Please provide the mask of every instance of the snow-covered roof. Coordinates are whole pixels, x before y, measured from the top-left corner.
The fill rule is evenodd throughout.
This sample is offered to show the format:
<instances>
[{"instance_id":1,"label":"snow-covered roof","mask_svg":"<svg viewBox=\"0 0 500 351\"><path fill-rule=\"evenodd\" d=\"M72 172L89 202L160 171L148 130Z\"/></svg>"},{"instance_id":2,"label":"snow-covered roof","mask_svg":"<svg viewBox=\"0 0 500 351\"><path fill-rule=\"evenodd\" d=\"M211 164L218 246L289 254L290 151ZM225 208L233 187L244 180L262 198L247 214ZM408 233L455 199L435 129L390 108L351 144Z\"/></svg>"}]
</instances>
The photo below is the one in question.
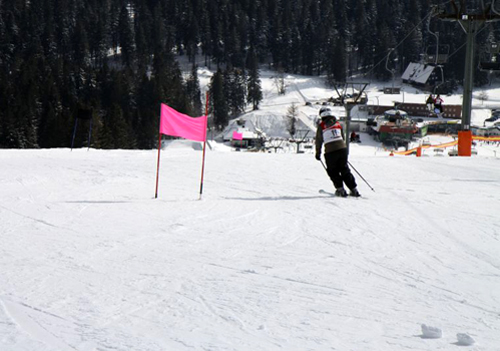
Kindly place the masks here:
<instances>
[{"instance_id":1,"label":"snow-covered roof","mask_svg":"<svg viewBox=\"0 0 500 351\"><path fill-rule=\"evenodd\" d=\"M228 125L224 130L222 134L223 140L227 141L232 140L233 136L233 132L241 133L244 140L252 139L256 139L265 134L250 121L242 119L235 119L230 121Z\"/></svg>"},{"instance_id":2,"label":"snow-covered roof","mask_svg":"<svg viewBox=\"0 0 500 351\"><path fill-rule=\"evenodd\" d=\"M425 84L429 78L433 71L435 67L431 65L426 65L418 63L413 63L411 62L406 69L402 76L403 81L414 82L414 83Z\"/></svg>"},{"instance_id":3,"label":"snow-covered roof","mask_svg":"<svg viewBox=\"0 0 500 351\"><path fill-rule=\"evenodd\" d=\"M393 109L391 109L384 112L385 115L395 116L398 112L401 116L406 116L408 115L406 111Z\"/></svg>"}]
</instances>

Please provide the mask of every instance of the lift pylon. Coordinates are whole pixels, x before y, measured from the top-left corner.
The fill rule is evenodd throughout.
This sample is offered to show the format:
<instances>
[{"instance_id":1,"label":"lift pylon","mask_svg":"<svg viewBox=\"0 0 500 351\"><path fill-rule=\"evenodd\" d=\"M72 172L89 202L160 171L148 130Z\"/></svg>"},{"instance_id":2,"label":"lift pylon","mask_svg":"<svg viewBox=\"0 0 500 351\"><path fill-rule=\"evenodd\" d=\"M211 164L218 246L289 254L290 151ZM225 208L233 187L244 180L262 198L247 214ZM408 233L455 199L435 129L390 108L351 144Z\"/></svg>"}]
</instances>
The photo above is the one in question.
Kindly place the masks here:
<instances>
[{"instance_id":1,"label":"lift pylon","mask_svg":"<svg viewBox=\"0 0 500 351\"><path fill-rule=\"evenodd\" d=\"M465 1L461 0L459 6L454 0L450 0L453 11L438 14L437 17L443 20L458 22L467 35L466 44L466 50L465 67L462 110L462 131L459 135L459 149L459 156L471 156L471 144L469 144L471 133L470 127L471 121L472 92L473 88L474 67L474 57L475 39L478 32L486 23L500 20L500 15L493 11L494 5L494 0L489 6L483 7L482 11L471 13L467 13L467 9L465 5Z\"/></svg>"}]
</instances>

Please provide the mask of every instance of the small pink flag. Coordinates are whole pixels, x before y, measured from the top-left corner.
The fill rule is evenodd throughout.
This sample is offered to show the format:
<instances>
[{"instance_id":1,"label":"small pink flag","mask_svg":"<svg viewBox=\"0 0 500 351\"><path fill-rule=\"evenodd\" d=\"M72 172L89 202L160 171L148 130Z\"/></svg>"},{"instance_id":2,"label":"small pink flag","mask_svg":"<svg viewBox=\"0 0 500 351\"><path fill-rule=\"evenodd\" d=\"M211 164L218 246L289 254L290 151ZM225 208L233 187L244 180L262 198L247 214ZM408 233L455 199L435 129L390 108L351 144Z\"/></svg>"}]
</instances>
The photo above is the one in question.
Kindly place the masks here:
<instances>
[{"instance_id":1,"label":"small pink flag","mask_svg":"<svg viewBox=\"0 0 500 351\"><path fill-rule=\"evenodd\" d=\"M238 133L237 131L233 131L232 138L234 140L243 140L243 133Z\"/></svg>"},{"instance_id":2,"label":"small pink flag","mask_svg":"<svg viewBox=\"0 0 500 351\"><path fill-rule=\"evenodd\" d=\"M163 103L161 105L160 132L162 134L180 137L195 141L206 141L207 116L193 117L183 114Z\"/></svg>"}]
</instances>

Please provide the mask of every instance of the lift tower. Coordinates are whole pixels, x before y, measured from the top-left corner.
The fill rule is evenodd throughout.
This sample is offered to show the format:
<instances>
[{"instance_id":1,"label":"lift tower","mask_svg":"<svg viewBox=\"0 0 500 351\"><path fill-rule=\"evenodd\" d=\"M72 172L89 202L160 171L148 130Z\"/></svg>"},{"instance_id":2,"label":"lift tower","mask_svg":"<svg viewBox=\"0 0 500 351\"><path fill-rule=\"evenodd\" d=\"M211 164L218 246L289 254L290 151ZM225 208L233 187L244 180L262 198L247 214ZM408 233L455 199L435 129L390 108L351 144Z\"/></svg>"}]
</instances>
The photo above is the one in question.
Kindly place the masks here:
<instances>
[{"instance_id":1,"label":"lift tower","mask_svg":"<svg viewBox=\"0 0 500 351\"><path fill-rule=\"evenodd\" d=\"M493 8L494 4L494 0L487 6L483 6L483 10L468 13L465 4L465 0L461 0L458 6L454 0L450 0L453 11L451 13L443 12L438 14L437 17L446 21L457 21L466 34L466 49L465 68L463 93L462 116L462 129L459 133L458 148L458 152L459 156L471 156L472 133L470 129L471 119L471 110L474 70L474 55L475 39L476 35L479 31L486 23L500 20L500 15L495 12Z\"/></svg>"},{"instance_id":2,"label":"lift tower","mask_svg":"<svg viewBox=\"0 0 500 351\"><path fill-rule=\"evenodd\" d=\"M334 87L338 95L339 99L341 103L344 107L346 111L345 128L345 140L347 149L347 153L349 153L350 143L350 133L351 111L356 105L365 104L367 103L367 99L362 97L365 96L366 98L366 93L364 92L369 83L365 82L346 82L344 83L334 83ZM352 88L352 95L348 95L347 93L349 86ZM361 87L359 91L355 92L355 84ZM339 91L338 85L344 87Z\"/></svg>"}]
</instances>

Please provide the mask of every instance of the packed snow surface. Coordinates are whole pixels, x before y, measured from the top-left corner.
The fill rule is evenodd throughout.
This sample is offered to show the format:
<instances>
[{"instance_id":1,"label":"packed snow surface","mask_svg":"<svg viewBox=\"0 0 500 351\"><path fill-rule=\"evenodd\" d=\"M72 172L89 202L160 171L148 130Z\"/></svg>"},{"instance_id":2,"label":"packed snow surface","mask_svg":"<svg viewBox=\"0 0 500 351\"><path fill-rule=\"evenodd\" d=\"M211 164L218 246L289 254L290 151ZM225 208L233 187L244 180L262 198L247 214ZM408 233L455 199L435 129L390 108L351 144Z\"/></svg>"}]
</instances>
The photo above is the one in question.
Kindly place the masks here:
<instances>
[{"instance_id":1,"label":"packed snow surface","mask_svg":"<svg viewBox=\"0 0 500 351\"><path fill-rule=\"evenodd\" d=\"M354 172L362 198L336 198L319 192L334 190L320 162L316 161L310 148L299 154L292 149L276 149L277 153L240 152L212 141L206 153L203 194L200 200L201 145L188 142L167 143L160 156L159 197L155 199L157 152L89 149L0 150L0 351L317 351L328 350L351 351L453 350L500 351L500 156L498 144L478 143L474 157L448 157L448 153L425 149L422 157L392 156L369 136L361 133L362 144L351 144L350 162L373 187L375 192ZM262 72L263 100L259 112L249 112L257 125L272 136L287 135L278 123L293 103L300 107L299 119L307 125L315 119L321 102L336 94L317 77L286 76L287 94L277 95L271 72ZM379 86L371 85L367 88L370 104L390 105L395 101L425 102L426 94L407 86L400 96L383 95ZM500 102L500 90L490 89L488 101L473 99L472 123L481 126ZM449 136L429 136L427 141L433 145L454 140ZM200 80L205 87L212 73L201 69ZM461 95L445 97L445 104L461 103Z\"/></svg>"},{"instance_id":2,"label":"packed snow surface","mask_svg":"<svg viewBox=\"0 0 500 351\"><path fill-rule=\"evenodd\" d=\"M434 156L430 151L423 158L394 156L368 145L352 144L350 161L376 191L372 191L355 172L362 198L337 198L318 193L320 189L333 190L324 170L311 153L239 153L219 144L207 150L203 195L199 198L202 152L186 143L175 143L161 151L158 199L154 199L157 152L83 149L23 150L0 150L0 351L149 351L220 350L243 351L268 350L395 350L458 350L467 340L457 334L465 334L475 341L474 350L500 350L500 158L479 154L470 158ZM422 334L422 323L443 332L441 339L429 338Z\"/></svg>"}]
</instances>

